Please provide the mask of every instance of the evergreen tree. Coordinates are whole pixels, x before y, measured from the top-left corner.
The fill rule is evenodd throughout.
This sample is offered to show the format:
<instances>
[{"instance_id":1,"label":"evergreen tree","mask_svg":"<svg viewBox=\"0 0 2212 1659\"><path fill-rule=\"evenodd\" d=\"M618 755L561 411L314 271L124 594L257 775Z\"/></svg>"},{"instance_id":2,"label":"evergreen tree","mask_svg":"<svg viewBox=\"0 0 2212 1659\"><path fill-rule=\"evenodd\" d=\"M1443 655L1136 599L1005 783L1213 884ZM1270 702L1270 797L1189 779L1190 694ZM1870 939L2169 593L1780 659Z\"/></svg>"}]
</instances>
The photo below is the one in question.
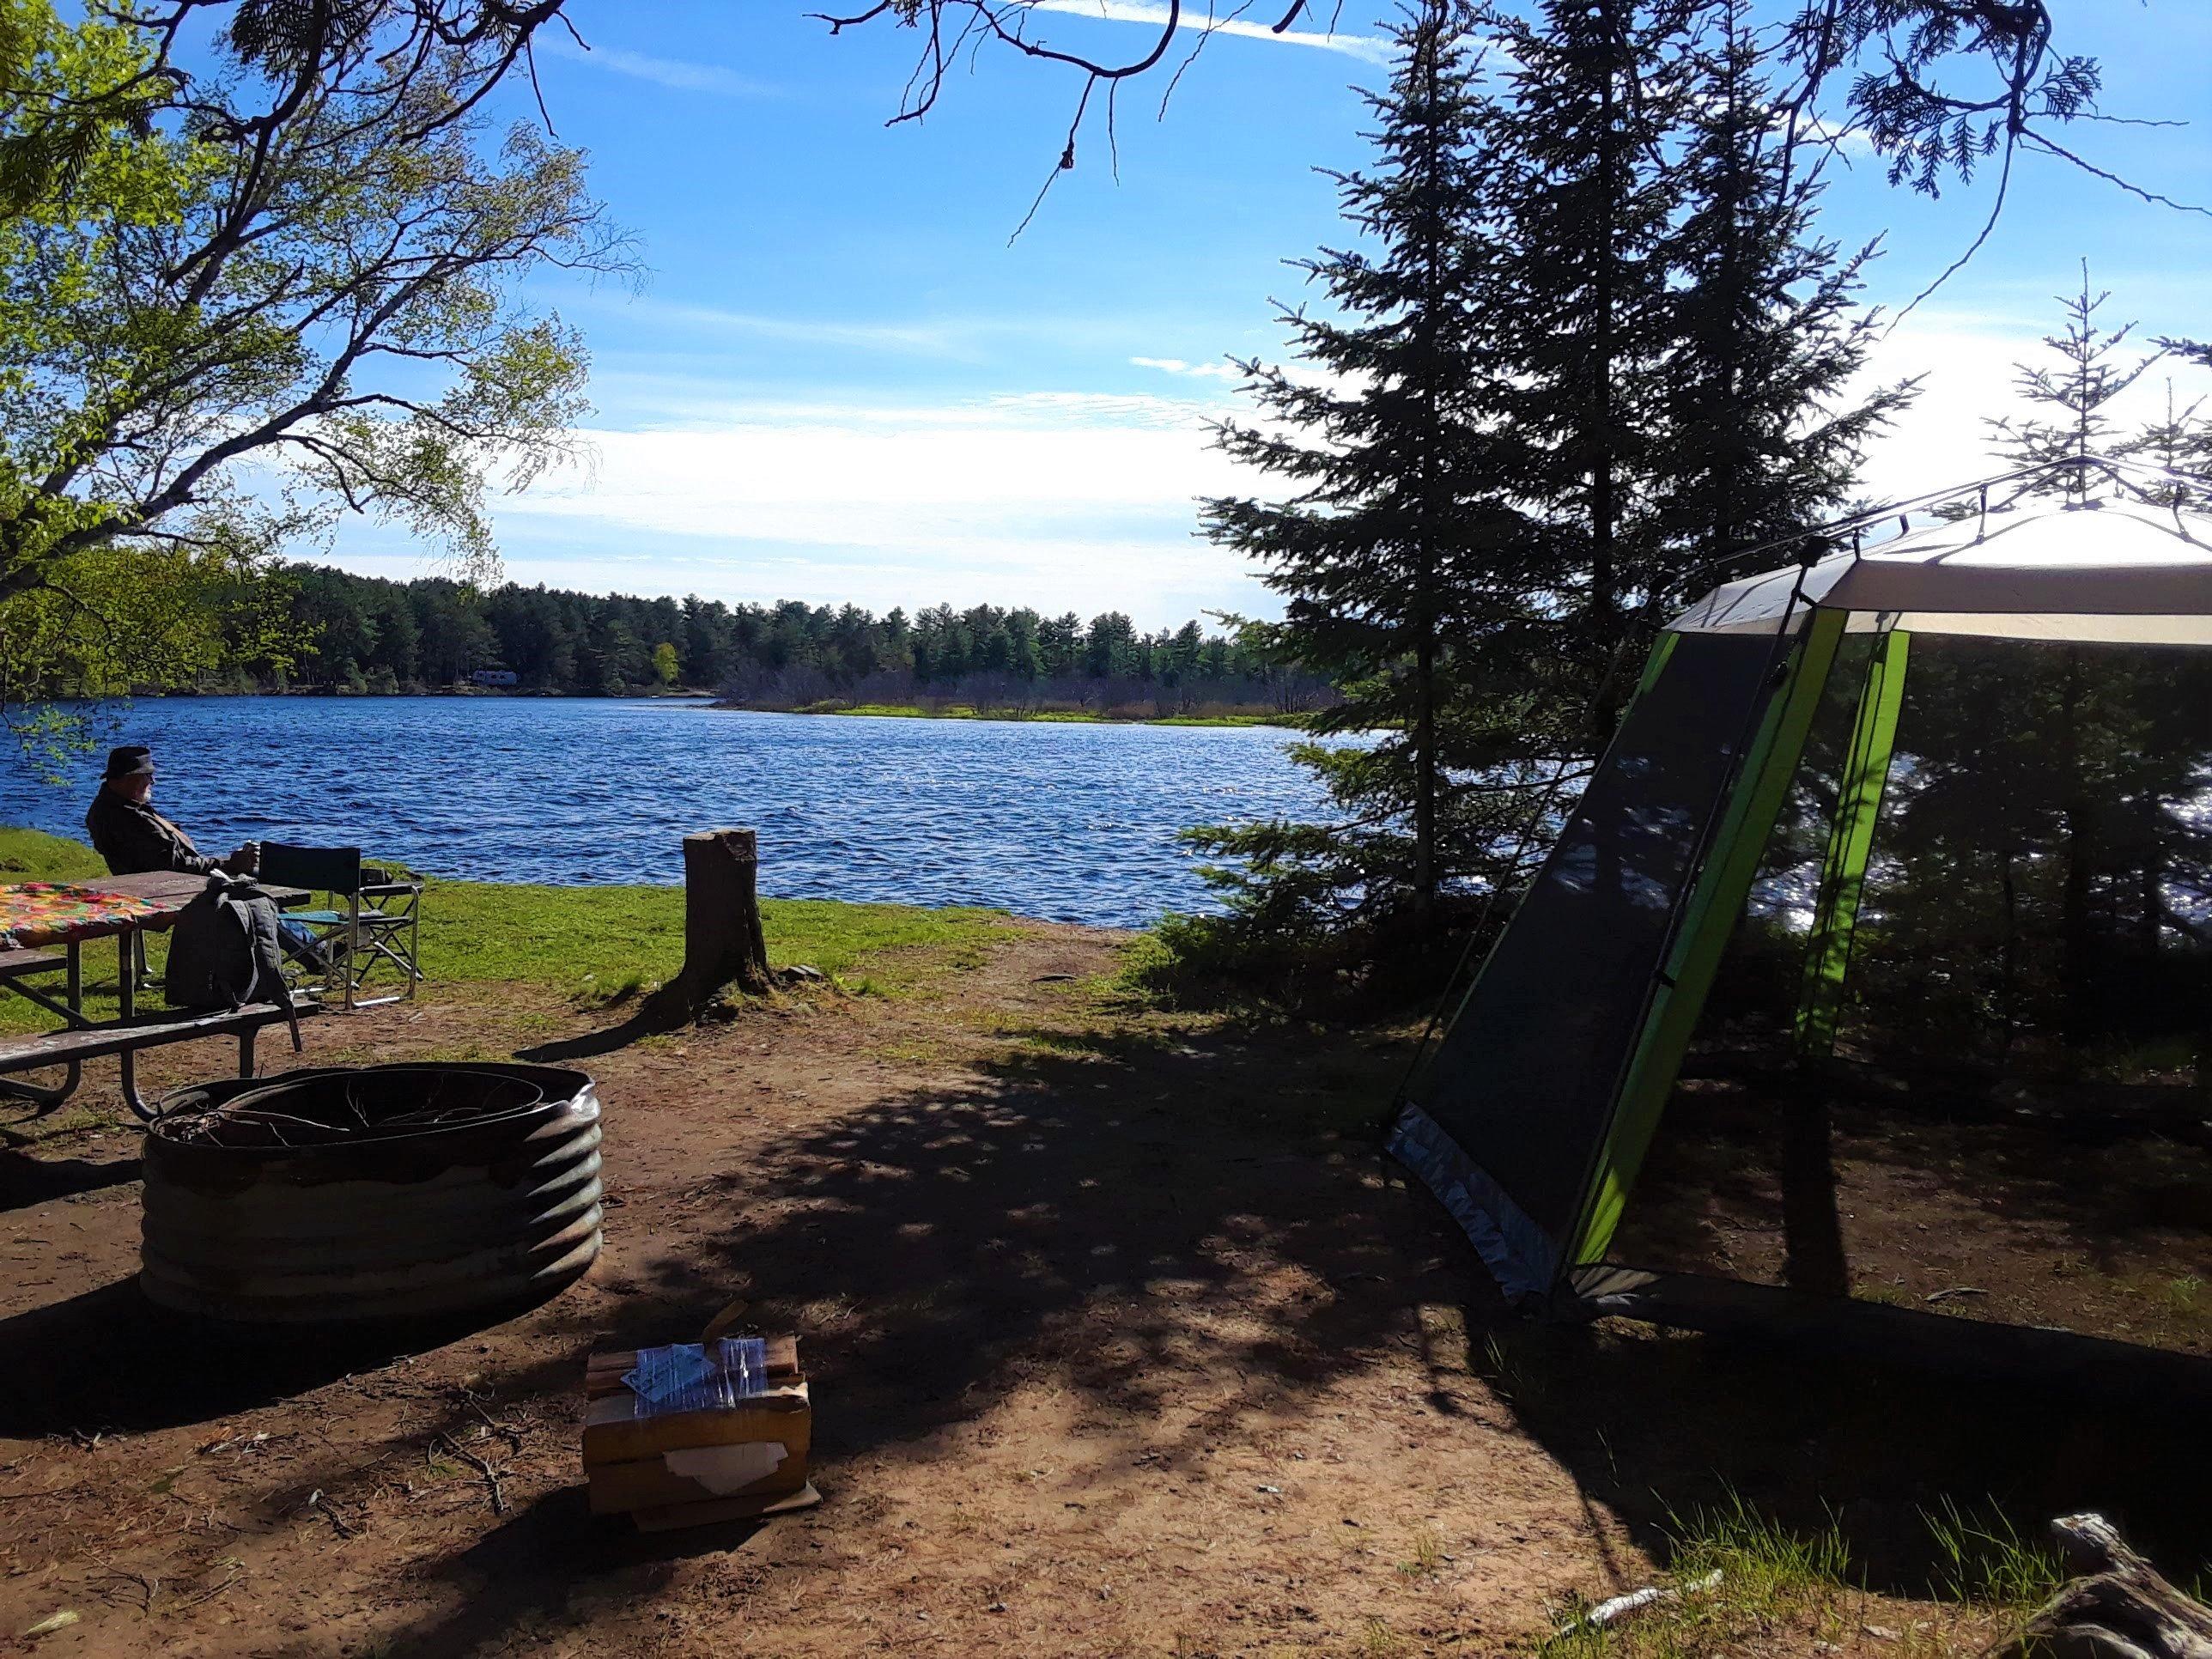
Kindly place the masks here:
<instances>
[{"instance_id":1,"label":"evergreen tree","mask_svg":"<svg viewBox=\"0 0 2212 1659\"><path fill-rule=\"evenodd\" d=\"M2054 414L1994 417L1985 422L1998 454L2021 468L2115 455L2128 447L2107 409L2158 361L2156 353L2130 361L2114 361L2133 332L2133 323L2106 330L2096 319L2111 295L2091 292L2087 260L2083 261L2080 294L2059 298L2065 313L2062 332L2045 337L2043 344L2061 360L2056 368L2017 364L2014 387L2023 400ZM2084 466L2053 471L2031 485L2032 494L2060 494L2077 501L2093 493L2097 482Z\"/></svg>"},{"instance_id":2,"label":"evergreen tree","mask_svg":"<svg viewBox=\"0 0 2212 1659\"><path fill-rule=\"evenodd\" d=\"M1697 64L1690 52L1689 5L1633 0L1545 0L1528 15L1490 13L1514 66L1488 127L1508 179L1497 227L1504 257L1501 302L1487 308L1506 367L1498 418L1521 439L1508 493L1529 506L1539 534L1521 579L1561 628L1549 653L1544 702L1585 744L1607 740L1638 665L1634 659L1654 593L1671 591L1672 551L1659 504L1658 472L1669 463L1668 419L1678 323L1671 242L1690 179L1668 160L1685 129Z\"/></svg>"},{"instance_id":3,"label":"evergreen tree","mask_svg":"<svg viewBox=\"0 0 2212 1659\"><path fill-rule=\"evenodd\" d=\"M2177 404L2172 380L2166 382L2163 417L2148 422L2124 447L2126 455L2159 468L2166 477L2137 488L2158 505L2200 512L2212 511L2212 421L2204 415L2205 398L2199 398L2185 406Z\"/></svg>"},{"instance_id":4,"label":"evergreen tree","mask_svg":"<svg viewBox=\"0 0 2212 1659\"><path fill-rule=\"evenodd\" d=\"M1846 494L1861 446L1909 388L1843 405L1843 386L1863 363L1869 331L1851 312L1861 266L1812 234L1818 185L1792 178L1781 118L1739 0L1544 0L1515 14L1429 3L1400 32L1398 70L1377 109L1376 167L1341 179L1346 214L1378 251L1329 252L1309 267L1333 301L1328 316L1289 313L1294 343L1320 376L1246 368L1271 424L1225 430L1236 459L1299 484L1291 501L1210 502L1209 530L1261 559L1285 601L1284 623L1257 631L1268 647L1328 671L1348 694L1324 726L1378 733L1372 747L1302 750L1327 780L1342 821L1197 831L1197 844L1243 861L1217 873L1234 914L1172 932L1188 957L1266 950L1325 933L1371 962L1389 954L1382 920L1401 902L1425 922L1452 890L1513 889L1524 878L1551 802L1571 790L1609 738L1659 621L1760 542L1808 524ZM1470 41L1477 27L1500 38L1508 67L1494 95L1478 86Z\"/></svg>"},{"instance_id":5,"label":"evergreen tree","mask_svg":"<svg viewBox=\"0 0 2212 1659\"><path fill-rule=\"evenodd\" d=\"M1412 836L1336 837L1319 831L1283 841L1284 826L1212 834L1206 844L1261 861L1262 880L1286 878L1290 860L1327 863L1358 846L1362 905L1371 913L1408 900L1418 927L1428 923L1440 889L1448 640L1481 627L1472 562L1514 517L1496 503L1478 403L1491 385L1480 306L1496 252L1483 230L1492 193L1473 9L1452 0L1425 0L1393 33L1399 53L1389 88L1367 99L1378 123L1370 167L1335 175L1343 215L1370 246L1326 251L1302 266L1330 301L1325 313L1300 307L1282 315L1304 370L1243 363L1269 424L1224 423L1218 441L1234 459L1292 483L1288 499L1218 498L1204 508L1210 536L1262 562L1267 584L1285 597L1285 620L1272 635L1274 647L1345 684L1348 700L1321 720L1322 729L1381 732L1371 750L1306 747L1301 757L1327 775L1337 800L1354 818L1405 817ZM1322 872L1313 899L1346 885Z\"/></svg>"},{"instance_id":6,"label":"evergreen tree","mask_svg":"<svg viewBox=\"0 0 2212 1659\"><path fill-rule=\"evenodd\" d=\"M1867 440L1911 397L1917 380L1886 388L1856 405L1839 403L1846 383L1864 367L1878 313L1855 308L1863 269L1877 250L1870 244L1846 260L1814 230L1818 177L1786 166L1776 100L1765 79L1747 0L1711 0L1695 52L1686 140L1676 172L1686 209L1666 243L1666 260L1675 274L1667 389L1660 408L1666 439L1655 470L1661 528L1672 555L1668 568L1654 576L1653 596L1668 604L1686 603L1711 585L1776 561L1747 554L1831 514L1849 495Z\"/></svg>"}]
</instances>

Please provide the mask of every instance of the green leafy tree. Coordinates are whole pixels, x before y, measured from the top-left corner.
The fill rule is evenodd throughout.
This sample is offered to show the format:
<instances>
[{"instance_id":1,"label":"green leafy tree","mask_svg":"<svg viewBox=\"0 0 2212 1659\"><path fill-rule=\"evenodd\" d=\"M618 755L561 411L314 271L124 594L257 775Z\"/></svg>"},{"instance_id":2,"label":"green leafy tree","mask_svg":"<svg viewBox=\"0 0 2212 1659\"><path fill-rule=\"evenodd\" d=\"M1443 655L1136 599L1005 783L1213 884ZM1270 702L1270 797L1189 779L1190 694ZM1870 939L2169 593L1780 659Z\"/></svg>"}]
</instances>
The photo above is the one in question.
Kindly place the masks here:
<instances>
[{"instance_id":1,"label":"green leafy tree","mask_svg":"<svg viewBox=\"0 0 2212 1659\"><path fill-rule=\"evenodd\" d=\"M350 510L398 522L453 551L473 577L496 568L483 506L488 487L519 487L570 452L586 363L574 331L520 304L520 283L544 267L620 270L629 255L585 187L582 158L528 125L492 134L483 102L554 9L445 0L365 0L343 6L187 0L63 21L48 0L5 0L14 95L0 102L0 161L22 161L65 118L78 123L52 168L17 167L17 213L0 224L0 691L16 702L37 694L46 668L21 647L28 613L117 636L119 619L94 605L99 566L164 580L181 554L207 567L203 580L249 582L277 549ZM211 72L187 76L162 54L190 21L214 21ZM131 679L158 682L176 665L154 651L127 668Z\"/></svg>"},{"instance_id":2,"label":"green leafy tree","mask_svg":"<svg viewBox=\"0 0 2212 1659\"><path fill-rule=\"evenodd\" d=\"M679 680L680 663L677 648L672 642L663 641L654 647L652 654L652 666L656 681L664 687L673 686Z\"/></svg>"}]
</instances>

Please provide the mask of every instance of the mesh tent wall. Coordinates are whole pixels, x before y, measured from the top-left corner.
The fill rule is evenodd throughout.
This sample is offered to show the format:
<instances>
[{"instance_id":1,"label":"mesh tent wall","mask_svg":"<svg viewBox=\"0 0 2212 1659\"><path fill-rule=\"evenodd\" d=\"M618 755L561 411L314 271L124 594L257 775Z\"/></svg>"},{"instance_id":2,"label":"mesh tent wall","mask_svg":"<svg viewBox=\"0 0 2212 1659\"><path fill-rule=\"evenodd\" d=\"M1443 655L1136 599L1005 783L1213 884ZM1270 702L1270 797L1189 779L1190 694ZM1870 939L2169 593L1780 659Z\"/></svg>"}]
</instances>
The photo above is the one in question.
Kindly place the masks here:
<instances>
[{"instance_id":1,"label":"mesh tent wall","mask_svg":"<svg viewBox=\"0 0 2212 1659\"><path fill-rule=\"evenodd\" d=\"M1650 1144L1847 633L1877 633L1857 708L1810 935L1797 1028L1802 1049L1816 1054L1832 1039L1914 633L2005 639L2212 646L2212 520L2132 500L2085 504L2041 504L1910 532L1885 545L1724 585L1701 599L1663 632L1638 695L1542 868L1401 1099L1389 1145L1453 1213L1507 1295L1534 1304L1556 1296L1574 1270L1601 1261Z\"/></svg>"}]
</instances>

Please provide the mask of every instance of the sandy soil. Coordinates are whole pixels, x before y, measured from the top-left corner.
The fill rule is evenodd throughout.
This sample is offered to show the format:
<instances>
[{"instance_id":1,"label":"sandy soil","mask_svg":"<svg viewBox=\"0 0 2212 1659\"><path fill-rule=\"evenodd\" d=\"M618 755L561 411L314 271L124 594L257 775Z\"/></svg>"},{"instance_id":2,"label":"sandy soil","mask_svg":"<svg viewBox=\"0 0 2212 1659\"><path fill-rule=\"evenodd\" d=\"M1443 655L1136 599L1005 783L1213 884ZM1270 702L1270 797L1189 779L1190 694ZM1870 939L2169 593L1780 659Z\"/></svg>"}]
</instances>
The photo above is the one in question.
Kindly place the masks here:
<instances>
[{"instance_id":1,"label":"sandy soil","mask_svg":"<svg viewBox=\"0 0 2212 1659\"><path fill-rule=\"evenodd\" d=\"M590 1059L608 1103L606 1252L588 1279L540 1309L485 1329L349 1338L233 1335L162 1317L136 1291L136 1139L112 1124L41 1139L19 1122L0 1174L0 1647L58 1609L80 1621L32 1645L45 1654L1480 1654L1526 1649L1571 1592L1599 1596L1650 1581L1669 1518L1736 1493L1790 1520L1842 1517L1880 1594L1838 1629L1764 1632L1741 1654L1931 1651L1978 1631L1909 1597L1929 1582L1917 1513L1946 1493L1996 1494L2034 1513L2094 1503L2118 1509L2154 1548L2203 1524L2188 1432L2123 1424L2011 1389L2003 1400L1830 1361L1814 1364L1632 1328L1534 1328L1506 1316L1455 1229L1376 1149L1368 1122L1406 1055L1402 1034L1352 1036L1117 1010L1097 988L1119 945L1112 935L1040 925L902 1000L819 995ZM757 1329L799 1332L817 1400L818 1510L768 1524L644 1538L585 1511L577 1453L583 1358L593 1348L684 1339L733 1298ZM483 996L313 1022L308 1058L490 1052L607 1026L612 1018ZM221 1062L185 1054L171 1077Z\"/></svg>"},{"instance_id":2,"label":"sandy soil","mask_svg":"<svg viewBox=\"0 0 2212 1659\"><path fill-rule=\"evenodd\" d=\"M2212 1124L2205 1096L2183 1083L2136 1087L2089 1084L1964 1087L1933 1078L1910 1081L1861 1067L1856 1086L1826 1099L1836 1228L1854 1296L1967 1318L2050 1327L2212 1358ZM1785 1227L1779 1123L1806 1083L1785 1070L1746 1077L1693 1079L1680 1085L1662 1123L1614 1253L1622 1261L1773 1284L1784 1282Z\"/></svg>"}]
</instances>

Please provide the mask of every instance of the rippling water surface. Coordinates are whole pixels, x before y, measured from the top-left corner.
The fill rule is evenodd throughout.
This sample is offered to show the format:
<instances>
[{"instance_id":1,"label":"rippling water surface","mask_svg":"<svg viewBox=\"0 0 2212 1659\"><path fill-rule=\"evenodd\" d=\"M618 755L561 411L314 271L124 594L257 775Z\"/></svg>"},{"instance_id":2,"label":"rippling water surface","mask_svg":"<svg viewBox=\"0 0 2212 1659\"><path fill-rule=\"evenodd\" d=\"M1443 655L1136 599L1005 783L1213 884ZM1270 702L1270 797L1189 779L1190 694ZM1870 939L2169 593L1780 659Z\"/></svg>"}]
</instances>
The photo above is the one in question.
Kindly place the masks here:
<instances>
[{"instance_id":1,"label":"rippling water surface","mask_svg":"<svg viewBox=\"0 0 2212 1659\"><path fill-rule=\"evenodd\" d=\"M473 879L574 884L679 880L684 832L743 824L762 832L762 890L774 896L1003 905L1020 914L1097 924L1147 925L1168 911L1215 908L1176 835L1185 825L1320 812L1321 791L1285 752L1291 735L1275 728L1210 728L803 716L726 712L670 701L296 697L147 700L125 712L117 741L153 744L161 775L156 804L212 851L249 839L362 845L433 873ZM66 789L30 782L19 758L0 753L0 820L79 836L100 759L88 757Z\"/></svg>"}]
</instances>

